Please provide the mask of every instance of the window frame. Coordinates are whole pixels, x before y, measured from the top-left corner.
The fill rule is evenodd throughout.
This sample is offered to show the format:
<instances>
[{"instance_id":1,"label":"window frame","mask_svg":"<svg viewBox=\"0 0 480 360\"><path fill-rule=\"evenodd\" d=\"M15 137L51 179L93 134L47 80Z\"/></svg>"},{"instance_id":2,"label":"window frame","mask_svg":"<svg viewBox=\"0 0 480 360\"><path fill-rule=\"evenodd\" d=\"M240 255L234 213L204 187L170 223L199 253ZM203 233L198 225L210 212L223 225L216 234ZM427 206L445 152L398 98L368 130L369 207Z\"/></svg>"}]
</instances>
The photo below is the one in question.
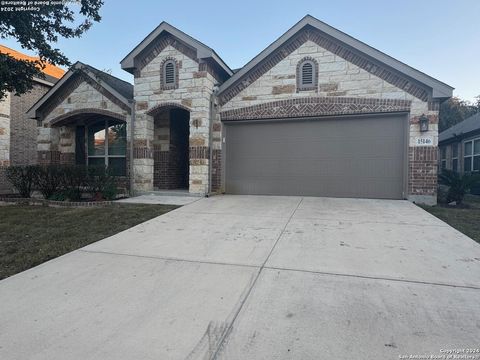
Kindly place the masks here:
<instances>
[{"instance_id":1,"label":"window frame","mask_svg":"<svg viewBox=\"0 0 480 360\"><path fill-rule=\"evenodd\" d=\"M170 57L166 57L161 64L161 86L162 90L178 89L178 73L179 67L178 63L175 58ZM171 82L167 83L167 76L166 67L170 64L174 65L173 66L173 82Z\"/></svg>"},{"instance_id":2,"label":"window frame","mask_svg":"<svg viewBox=\"0 0 480 360\"><path fill-rule=\"evenodd\" d=\"M297 72L296 76L297 82L297 92L302 91L310 91L314 90L314 91L318 92L318 62L314 58L306 57L302 59L297 63ZM304 83L303 72L303 68L305 64L310 64L312 67L312 83Z\"/></svg>"},{"instance_id":3,"label":"window frame","mask_svg":"<svg viewBox=\"0 0 480 360\"><path fill-rule=\"evenodd\" d=\"M451 161L451 165L452 171L457 172L458 172L459 158L459 144L457 143L451 145L451 152L452 156ZM454 156L455 154L454 149L456 149L456 156ZM456 160L456 164L454 167L455 162Z\"/></svg>"},{"instance_id":4,"label":"window frame","mask_svg":"<svg viewBox=\"0 0 480 360\"><path fill-rule=\"evenodd\" d=\"M476 142L480 143L480 137L478 137L463 142L463 150L464 168L464 172L476 172L480 171L480 167L477 169L474 168L475 161L474 161L476 157L480 158L480 144L479 146L479 150L476 154L475 149L475 144ZM465 150L468 143L472 144L471 145L471 154L467 155ZM468 158L470 162L470 170L468 171L465 170L465 164L467 161Z\"/></svg>"},{"instance_id":5,"label":"window frame","mask_svg":"<svg viewBox=\"0 0 480 360\"><path fill-rule=\"evenodd\" d=\"M90 158L94 159L104 158L104 164L106 168L109 167L109 158L124 158L126 163L127 153L126 149L124 155L109 155L109 128L117 123L109 123L109 119L105 119L104 121L105 141L104 146L105 150L103 155L90 155L89 140L89 128L98 124L101 123L101 120L85 126L85 132L86 154L86 166L90 166ZM118 175L121 176L126 176L126 165L125 167L125 175Z\"/></svg>"},{"instance_id":6,"label":"window frame","mask_svg":"<svg viewBox=\"0 0 480 360\"><path fill-rule=\"evenodd\" d=\"M447 147L445 146L440 148L440 170L443 170L447 168Z\"/></svg>"}]
</instances>

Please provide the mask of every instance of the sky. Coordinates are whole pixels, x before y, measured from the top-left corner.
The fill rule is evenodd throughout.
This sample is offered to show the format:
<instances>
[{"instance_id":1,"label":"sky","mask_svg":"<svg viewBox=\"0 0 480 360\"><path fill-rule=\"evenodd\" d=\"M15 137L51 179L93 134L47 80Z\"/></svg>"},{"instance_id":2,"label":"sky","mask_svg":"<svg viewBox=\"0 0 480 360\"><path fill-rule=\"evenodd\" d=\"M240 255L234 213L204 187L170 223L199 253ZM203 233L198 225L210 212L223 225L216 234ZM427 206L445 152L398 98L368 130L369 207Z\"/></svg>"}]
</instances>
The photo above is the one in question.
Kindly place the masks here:
<instances>
[{"instance_id":1,"label":"sky","mask_svg":"<svg viewBox=\"0 0 480 360\"><path fill-rule=\"evenodd\" d=\"M55 46L63 51L72 63L78 60L102 70L110 70L112 74L133 83L132 76L120 68L119 62L161 22L166 21L214 49L232 69L240 68L307 14L311 15L387 54L455 88L454 95L470 101L480 94L480 0L401 0L356 1L338 0L267 0L216 1L202 0L163 1L147 0L106 0L101 12L102 19L79 39L61 39ZM3 44L17 50L22 50L14 39L3 39Z\"/></svg>"}]
</instances>

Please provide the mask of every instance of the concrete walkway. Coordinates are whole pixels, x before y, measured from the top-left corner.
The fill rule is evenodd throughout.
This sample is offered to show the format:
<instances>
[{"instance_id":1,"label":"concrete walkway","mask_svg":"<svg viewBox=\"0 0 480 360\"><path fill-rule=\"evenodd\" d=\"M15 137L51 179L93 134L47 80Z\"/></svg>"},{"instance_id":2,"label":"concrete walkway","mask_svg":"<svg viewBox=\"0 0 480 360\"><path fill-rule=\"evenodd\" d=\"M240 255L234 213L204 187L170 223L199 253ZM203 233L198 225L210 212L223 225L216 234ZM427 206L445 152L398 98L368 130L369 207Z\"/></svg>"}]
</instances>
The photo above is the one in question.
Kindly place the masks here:
<instances>
[{"instance_id":1,"label":"concrete walkway","mask_svg":"<svg viewBox=\"0 0 480 360\"><path fill-rule=\"evenodd\" d=\"M445 349L479 348L480 318L480 245L407 201L245 196L219 196L197 201L111 237L0 282L0 359L97 359L101 360L144 359L397 359L402 355L442 354Z\"/></svg>"}]
</instances>

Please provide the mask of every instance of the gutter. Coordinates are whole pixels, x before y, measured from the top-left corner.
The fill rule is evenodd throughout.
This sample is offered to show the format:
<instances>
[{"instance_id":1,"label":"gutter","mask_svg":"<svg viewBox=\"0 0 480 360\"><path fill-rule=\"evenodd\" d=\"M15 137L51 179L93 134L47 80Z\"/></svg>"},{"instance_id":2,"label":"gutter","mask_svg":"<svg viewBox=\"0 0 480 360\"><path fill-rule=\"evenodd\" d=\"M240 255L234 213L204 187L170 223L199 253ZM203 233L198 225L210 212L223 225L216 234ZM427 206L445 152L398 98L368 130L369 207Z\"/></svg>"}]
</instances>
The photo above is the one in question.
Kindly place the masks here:
<instances>
[{"instance_id":1,"label":"gutter","mask_svg":"<svg viewBox=\"0 0 480 360\"><path fill-rule=\"evenodd\" d=\"M134 187L134 141L135 119L135 115L136 101L133 99L129 101L131 109L130 126L130 147L129 176L129 183L130 187L129 189L130 195L132 198L135 194Z\"/></svg>"},{"instance_id":2,"label":"gutter","mask_svg":"<svg viewBox=\"0 0 480 360\"><path fill-rule=\"evenodd\" d=\"M215 85L214 86L212 93L210 96L210 113L209 136L209 160L208 183L208 187L207 191L206 196L207 197L214 194L212 191L212 182L213 160L213 124L216 118L216 108L218 87L219 86Z\"/></svg>"}]
</instances>

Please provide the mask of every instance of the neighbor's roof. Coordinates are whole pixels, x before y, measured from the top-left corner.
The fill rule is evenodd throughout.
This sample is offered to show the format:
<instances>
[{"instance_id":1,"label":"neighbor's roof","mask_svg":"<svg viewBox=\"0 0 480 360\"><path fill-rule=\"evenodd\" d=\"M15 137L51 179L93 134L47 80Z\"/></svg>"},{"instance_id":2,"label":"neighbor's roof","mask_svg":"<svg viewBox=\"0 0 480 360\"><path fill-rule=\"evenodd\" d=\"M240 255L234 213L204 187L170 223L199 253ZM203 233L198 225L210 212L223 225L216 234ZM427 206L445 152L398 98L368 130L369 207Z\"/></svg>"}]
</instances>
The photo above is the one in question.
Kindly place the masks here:
<instances>
[{"instance_id":1,"label":"neighbor's roof","mask_svg":"<svg viewBox=\"0 0 480 360\"><path fill-rule=\"evenodd\" d=\"M132 73L135 66L134 61L137 56L144 50L157 38L163 33L168 33L179 39L197 51L197 59L203 59L210 58L214 60L227 75L227 76L231 76L233 72L228 66L216 53L213 49L204 44L166 22L163 22L155 29L143 40L120 62L122 69Z\"/></svg>"},{"instance_id":2,"label":"neighbor's roof","mask_svg":"<svg viewBox=\"0 0 480 360\"><path fill-rule=\"evenodd\" d=\"M94 81L98 83L112 94L126 105L130 107L130 102L133 98L133 85L127 82L117 78L105 72L99 70L87 64L77 61L62 78L42 97L28 110L27 114L32 118L40 118L40 113L38 112L47 101L74 75L76 71L81 70Z\"/></svg>"},{"instance_id":3,"label":"neighbor's roof","mask_svg":"<svg viewBox=\"0 0 480 360\"><path fill-rule=\"evenodd\" d=\"M480 112L474 115L451 127L444 131L439 134L439 142L443 142L454 138L460 136L476 131L480 131Z\"/></svg>"},{"instance_id":4,"label":"neighbor's roof","mask_svg":"<svg viewBox=\"0 0 480 360\"><path fill-rule=\"evenodd\" d=\"M438 80L397 60L374 48L356 39L317 19L310 15L306 16L265 49L220 86L218 94L220 94L271 54L301 30L307 26L311 26L344 44L401 73L423 84L432 89L432 98L450 98L454 88Z\"/></svg>"},{"instance_id":5,"label":"neighbor's roof","mask_svg":"<svg viewBox=\"0 0 480 360\"><path fill-rule=\"evenodd\" d=\"M49 63L45 63L45 67L42 71L46 76L47 74L46 80L55 83L59 79L65 74L65 70ZM0 45L0 53L8 54L10 56L18 60L36 61L40 59L38 57L29 56L25 54L7 47L3 45Z\"/></svg>"}]
</instances>

